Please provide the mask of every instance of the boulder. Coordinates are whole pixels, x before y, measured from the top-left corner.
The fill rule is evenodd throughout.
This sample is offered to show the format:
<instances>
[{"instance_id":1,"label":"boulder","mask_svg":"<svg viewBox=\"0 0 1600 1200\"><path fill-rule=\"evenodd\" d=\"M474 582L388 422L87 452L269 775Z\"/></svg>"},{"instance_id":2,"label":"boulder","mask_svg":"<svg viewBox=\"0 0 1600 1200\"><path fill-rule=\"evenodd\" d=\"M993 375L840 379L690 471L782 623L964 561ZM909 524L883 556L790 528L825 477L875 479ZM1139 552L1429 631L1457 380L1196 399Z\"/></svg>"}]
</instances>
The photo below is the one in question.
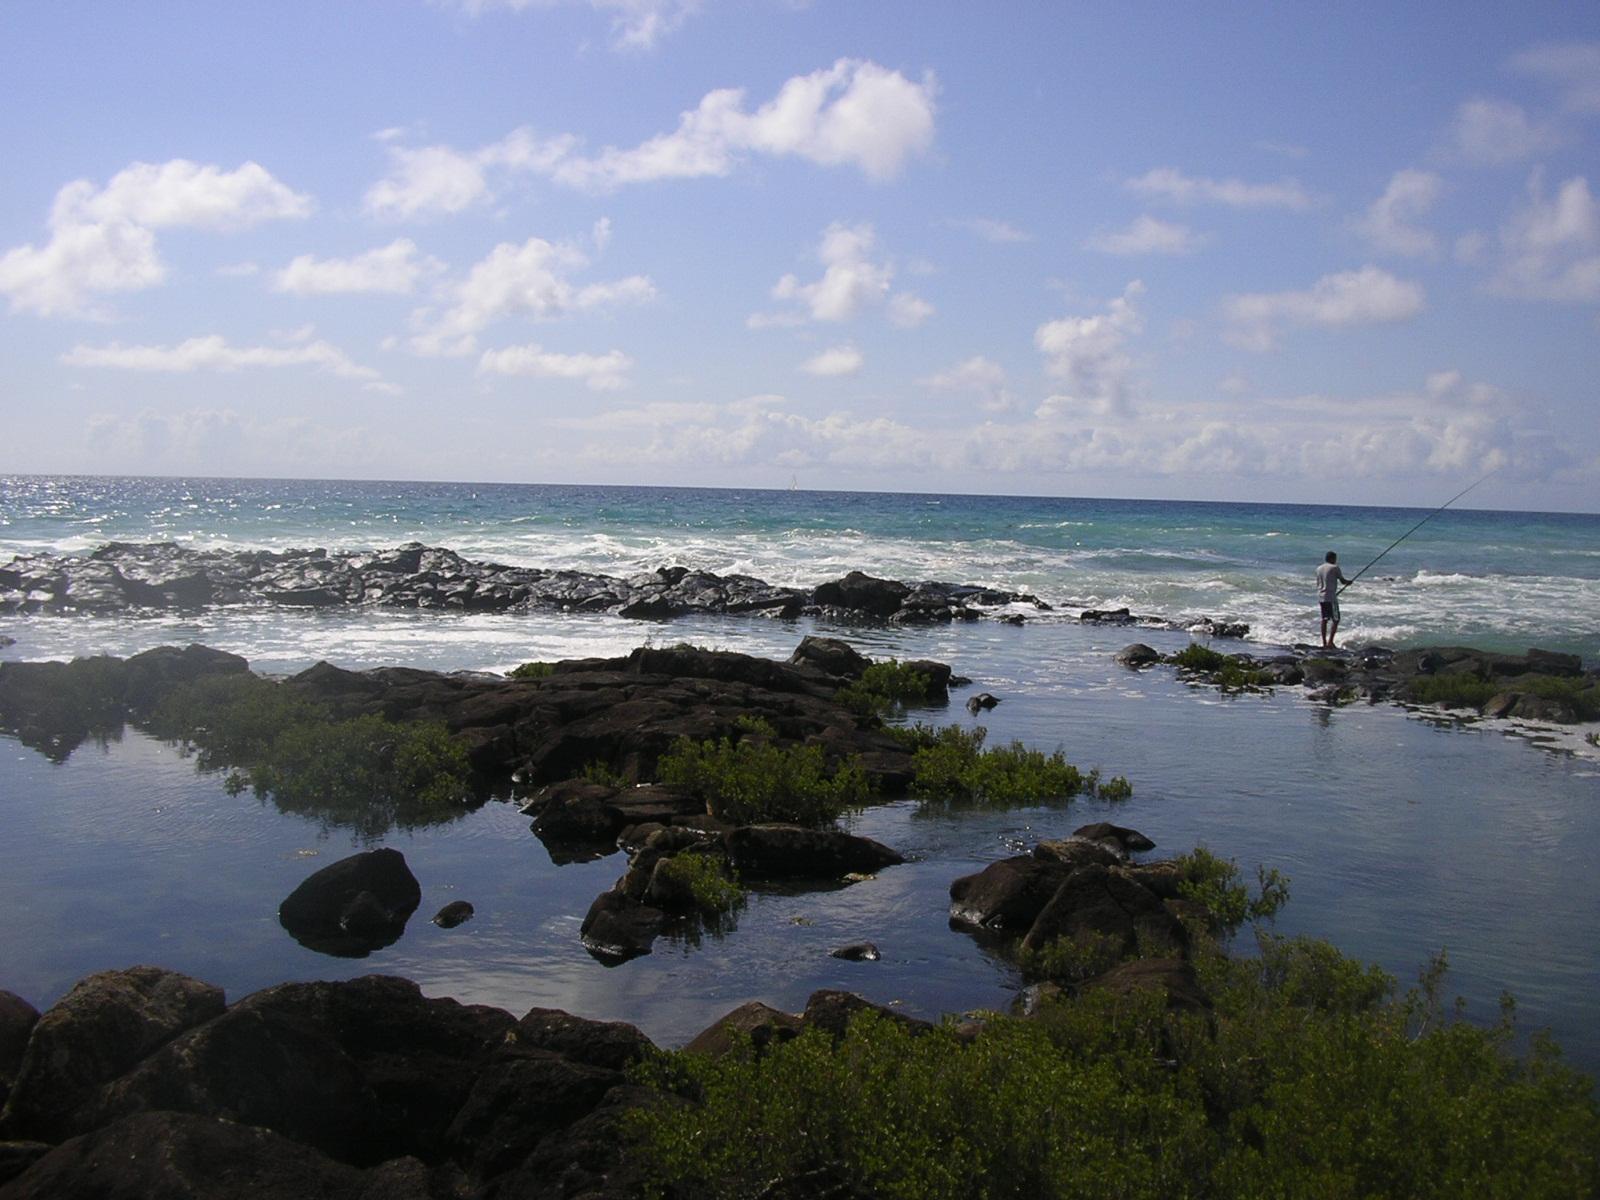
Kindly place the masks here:
<instances>
[{"instance_id":1,"label":"boulder","mask_svg":"<svg viewBox=\"0 0 1600 1200\"><path fill-rule=\"evenodd\" d=\"M786 879L836 880L850 874L872 874L885 867L905 862L902 856L882 843L835 829L809 829L794 825L763 824L740 827L726 834L725 843L730 859L743 878L759 880Z\"/></svg>"},{"instance_id":2,"label":"boulder","mask_svg":"<svg viewBox=\"0 0 1600 1200\"><path fill-rule=\"evenodd\" d=\"M846 609L881 618L890 617L899 610L912 589L903 583L869 576L859 571L853 571L840 579L819 585L812 592L811 603L822 606Z\"/></svg>"},{"instance_id":3,"label":"boulder","mask_svg":"<svg viewBox=\"0 0 1600 1200\"><path fill-rule=\"evenodd\" d=\"M1036 845L1033 852L1034 857L1051 861L1072 869L1089 865L1116 866L1126 861L1127 855L1118 842L1108 839L1097 839L1085 836L1074 835L1067 838L1043 840Z\"/></svg>"},{"instance_id":4,"label":"boulder","mask_svg":"<svg viewBox=\"0 0 1600 1200\"><path fill-rule=\"evenodd\" d=\"M441 928L449 929L458 926L471 918L475 913L474 905L462 899L445 904L432 919L432 923Z\"/></svg>"},{"instance_id":5,"label":"boulder","mask_svg":"<svg viewBox=\"0 0 1600 1200\"><path fill-rule=\"evenodd\" d=\"M1038 915L1022 942L1023 953L1037 953L1057 939L1081 940L1091 938L1108 939L1121 954L1132 954L1143 944L1181 948L1187 943L1184 929L1156 894L1118 869L1090 865L1073 871Z\"/></svg>"},{"instance_id":6,"label":"boulder","mask_svg":"<svg viewBox=\"0 0 1600 1200\"><path fill-rule=\"evenodd\" d=\"M330 1159L315 1150L265 1129L218 1118L177 1112L139 1113L57 1146L0 1190L0 1200L141 1200L239 1200L363 1200L367 1182L363 1172ZM405 1192L389 1192L397 1200L409 1200ZM426 1193L409 1193L418 1200Z\"/></svg>"},{"instance_id":7,"label":"boulder","mask_svg":"<svg viewBox=\"0 0 1600 1200\"><path fill-rule=\"evenodd\" d=\"M654 1049L653 1043L639 1029L628 1023L591 1020L553 1009L533 1008L505 1035L508 1045L558 1054L575 1062L615 1071L622 1071L649 1056Z\"/></svg>"},{"instance_id":8,"label":"boulder","mask_svg":"<svg viewBox=\"0 0 1600 1200\"><path fill-rule=\"evenodd\" d=\"M805 1027L818 1029L838 1040L845 1035L849 1021L861 1013L870 1012L899 1025L913 1033L923 1033L935 1028L931 1023L871 1002L856 994L832 989L824 989L813 992L800 1019Z\"/></svg>"},{"instance_id":9,"label":"boulder","mask_svg":"<svg viewBox=\"0 0 1600 1200\"><path fill-rule=\"evenodd\" d=\"M666 913L646 905L620 891L602 892L592 904L580 927L582 942L591 955L604 963L615 964L649 953L667 921Z\"/></svg>"},{"instance_id":10,"label":"boulder","mask_svg":"<svg viewBox=\"0 0 1600 1200\"><path fill-rule=\"evenodd\" d=\"M1147 851L1155 848L1155 843L1146 836L1135 830L1106 822L1096 822L1077 828L1072 836L1113 843L1124 854Z\"/></svg>"},{"instance_id":11,"label":"boulder","mask_svg":"<svg viewBox=\"0 0 1600 1200\"><path fill-rule=\"evenodd\" d=\"M952 883L950 916L953 920L980 928L1025 934L1074 868L1046 856L1024 855L997 861L975 874L960 878Z\"/></svg>"},{"instance_id":12,"label":"boulder","mask_svg":"<svg viewBox=\"0 0 1600 1200\"><path fill-rule=\"evenodd\" d=\"M0 1110L4 1105L21 1064L29 1036L39 1018L39 1012L24 999L9 991L0 990Z\"/></svg>"},{"instance_id":13,"label":"boulder","mask_svg":"<svg viewBox=\"0 0 1600 1200\"><path fill-rule=\"evenodd\" d=\"M56 1141L83 1131L83 1110L101 1088L136 1066L143 1058L186 1031L222 1013L225 1004L222 989L160 967L140 966L85 977L39 1017L31 1032L0 1125L6 1137Z\"/></svg>"},{"instance_id":14,"label":"boulder","mask_svg":"<svg viewBox=\"0 0 1600 1200\"><path fill-rule=\"evenodd\" d=\"M720 1058L748 1038L750 1044L759 1055L771 1044L786 1041L798 1035L804 1027L800 1017L778 1010L758 1001L751 1001L729 1012L695 1036L682 1048L687 1052Z\"/></svg>"},{"instance_id":15,"label":"boulder","mask_svg":"<svg viewBox=\"0 0 1600 1200\"><path fill-rule=\"evenodd\" d=\"M248 672L248 662L240 656L197 644L181 648L161 646L132 656L126 660L125 702L134 713L149 712L175 687L212 676L240 674Z\"/></svg>"},{"instance_id":16,"label":"boulder","mask_svg":"<svg viewBox=\"0 0 1600 1200\"><path fill-rule=\"evenodd\" d=\"M1142 643L1134 643L1125 647L1114 655L1114 661L1122 665L1135 668L1146 666L1160 661L1161 655L1154 648Z\"/></svg>"},{"instance_id":17,"label":"boulder","mask_svg":"<svg viewBox=\"0 0 1600 1200\"><path fill-rule=\"evenodd\" d=\"M805 636L788 661L791 665L813 667L834 678L858 680L872 661L840 639L812 636Z\"/></svg>"},{"instance_id":18,"label":"boulder","mask_svg":"<svg viewBox=\"0 0 1600 1200\"><path fill-rule=\"evenodd\" d=\"M830 956L848 961L880 961L881 955L876 945L870 942L859 942L839 947L829 952Z\"/></svg>"},{"instance_id":19,"label":"boulder","mask_svg":"<svg viewBox=\"0 0 1600 1200\"><path fill-rule=\"evenodd\" d=\"M421 899L421 886L409 869L402 853L388 847L346 857L316 872L300 884L280 905L279 921L295 939L313 950L343 957L362 957L399 939Z\"/></svg>"},{"instance_id":20,"label":"boulder","mask_svg":"<svg viewBox=\"0 0 1600 1200\"><path fill-rule=\"evenodd\" d=\"M982 692L968 698L965 706L969 712L975 715L980 711L992 709L1001 702L998 698L987 692Z\"/></svg>"}]
</instances>

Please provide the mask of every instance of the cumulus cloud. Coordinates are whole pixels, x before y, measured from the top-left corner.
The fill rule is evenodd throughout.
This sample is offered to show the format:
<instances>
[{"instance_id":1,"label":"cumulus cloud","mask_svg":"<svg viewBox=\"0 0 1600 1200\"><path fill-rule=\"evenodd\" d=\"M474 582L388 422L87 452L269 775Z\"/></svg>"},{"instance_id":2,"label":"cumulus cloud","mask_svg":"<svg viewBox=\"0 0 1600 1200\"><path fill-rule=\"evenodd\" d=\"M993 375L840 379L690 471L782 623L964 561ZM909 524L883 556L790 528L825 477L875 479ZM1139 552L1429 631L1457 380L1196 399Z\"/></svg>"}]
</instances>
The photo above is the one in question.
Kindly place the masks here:
<instances>
[{"instance_id":1,"label":"cumulus cloud","mask_svg":"<svg viewBox=\"0 0 1600 1200\"><path fill-rule=\"evenodd\" d=\"M1048 416L1067 411L1103 414L1127 412L1133 363L1126 350L1127 339L1143 330L1143 320L1135 303L1144 290L1142 282L1135 280L1101 314L1065 317L1041 324L1035 331L1035 347L1045 356L1047 373L1065 382L1067 391L1047 398L1041 406L1038 415Z\"/></svg>"},{"instance_id":2,"label":"cumulus cloud","mask_svg":"<svg viewBox=\"0 0 1600 1200\"><path fill-rule=\"evenodd\" d=\"M840 59L831 67L787 80L772 99L751 111L742 89L720 89L706 94L695 108L681 115L677 128L626 149L607 147L592 155L579 152L579 140L569 134L540 139L525 127L479 150L463 151L440 145L412 148L390 142L391 172L367 192L366 208L375 215L399 218L455 213L486 201L492 194L491 171L530 172L570 187L598 193L657 180L726 176L749 155L803 159L822 166L856 168L873 180L886 180L900 173L908 159L926 152L933 141L935 84L931 75L918 82L869 61Z\"/></svg>"},{"instance_id":3,"label":"cumulus cloud","mask_svg":"<svg viewBox=\"0 0 1600 1200\"><path fill-rule=\"evenodd\" d=\"M617 349L603 355L558 353L544 350L540 345L530 344L484 352L477 367L480 374L580 380L592 390L613 390L625 386L627 373L633 365L630 357Z\"/></svg>"},{"instance_id":4,"label":"cumulus cloud","mask_svg":"<svg viewBox=\"0 0 1600 1200\"><path fill-rule=\"evenodd\" d=\"M864 357L856 347L849 345L840 345L826 350L809 359L800 368L810 375L822 377L835 377L856 374L864 364Z\"/></svg>"},{"instance_id":5,"label":"cumulus cloud","mask_svg":"<svg viewBox=\"0 0 1600 1200\"><path fill-rule=\"evenodd\" d=\"M1231 328L1227 336L1232 344L1260 352L1275 347L1283 325L1339 327L1402 321L1414 317L1424 309L1424 291L1420 285L1401 279L1370 264L1357 270L1326 275L1304 291L1242 294L1229 297L1224 306Z\"/></svg>"},{"instance_id":6,"label":"cumulus cloud","mask_svg":"<svg viewBox=\"0 0 1600 1200\"><path fill-rule=\"evenodd\" d=\"M1187 175L1174 167L1161 167L1125 181L1125 189L1147 198L1181 205L1214 204L1235 208L1280 208L1298 211L1312 207L1316 200L1296 180L1288 179L1267 183L1249 183L1235 179L1218 180Z\"/></svg>"},{"instance_id":7,"label":"cumulus cloud","mask_svg":"<svg viewBox=\"0 0 1600 1200\"><path fill-rule=\"evenodd\" d=\"M1540 172L1535 172L1528 183L1526 204L1512 216L1500 233L1501 261L1489 289L1500 294L1529 299L1588 302L1600 299L1600 205L1591 193L1586 178L1578 175L1562 184L1553 196L1546 196Z\"/></svg>"},{"instance_id":8,"label":"cumulus cloud","mask_svg":"<svg viewBox=\"0 0 1600 1200\"><path fill-rule=\"evenodd\" d=\"M609 18L614 47L621 49L651 50L662 37L675 31L701 7L699 0L434 0L439 4L458 8L475 16L494 10L522 11L532 8L551 8L563 4L584 4Z\"/></svg>"},{"instance_id":9,"label":"cumulus cloud","mask_svg":"<svg viewBox=\"0 0 1600 1200\"><path fill-rule=\"evenodd\" d=\"M337 428L294 417L266 420L225 408L199 408L164 414L147 408L133 415L101 413L89 419L85 430L88 449L107 469L117 471L161 471L179 474L216 473L249 476L281 472L283 463L292 462L304 470L321 469L330 474L392 464L403 450L386 431L354 427Z\"/></svg>"},{"instance_id":10,"label":"cumulus cloud","mask_svg":"<svg viewBox=\"0 0 1600 1200\"><path fill-rule=\"evenodd\" d=\"M1163 221L1148 215L1141 215L1124 230L1098 232L1086 241L1085 248L1118 255L1170 254L1189 254L1202 245L1205 239L1184 225Z\"/></svg>"},{"instance_id":11,"label":"cumulus cloud","mask_svg":"<svg viewBox=\"0 0 1600 1200\"><path fill-rule=\"evenodd\" d=\"M1572 112L1585 113L1600 113L1600 42L1545 43L1514 56L1511 62L1512 68L1524 74L1539 78L1560 89L1563 107Z\"/></svg>"},{"instance_id":12,"label":"cumulus cloud","mask_svg":"<svg viewBox=\"0 0 1600 1200\"><path fill-rule=\"evenodd\" d=\"M274 290L303 295L372 293L405 295L412 293L422 279L443 269L443 263L420 255L414 242L408 239L398 239L388 245L348 259L318 259L309 254L298 256L273 277Z\"/></svg>"},{"instance_id":13,"label":"cumulus cloud","mask_svg":"<svg viewBox=\"0 0 1600 1200\"><path fill-rule=\"evenodd\" d=\"M103 294L147 288L163 282L167 272L157 252L154 230L181 227L233 232L269 220L303 218L313 210L310 197L293 191L253 161L231 171L178 159L161 164L133 163L99 189L86 179L69 183L58 191L49 218L50 238L41 246L29 244L13 248L0 257L0 292L8 297L12 311L28 311L43 316L95 316L94 298Z\"/></svg>"},{"instance_id":14,"label":"cumulus cloud","mask_svg":"<svg viewBox=\"0 0 1600 1200\"><path fill-rule=\"evenodd\" d=\"M1432 210L1442 190L1442 180L1435 174L1415 169L1403 169L1392 176L1385 190L1354 223L1355 230L1378 250L1402 256L1430 256L1437 253L1438 243L1434 233L1416 224Z\"/></svg>"},{"instance_id":15,"label":"cumulus cloud","mask_svg":"<svg viewBox=\"0 0 1600 1200\"><path fill-rule=\"evenodd\" d=\"M126 345L116 342L100 346L78 345L59 357L63 364L76 367L105 368L144 372L187 373L198 371L231 372L246 369L309 366L343 378L358 380L377 390L391 390L375 369L354 363L343 351L323 340L301 340L299 344L280 346L234 346L219 334L191 338L174 345Z\"/></svg>"},{"instance_id":16,"label":"cumulus cloud","mask_svg":"<svg viewBox=\"0 0 1600 1200\"><path fill-rule=\"evenodd\" d=\"M983 356L974 356L922 380L922 386L938 391L976 396L982 409L992 412L1003 412L1013 409L1016 403L1007 385L1007 373L1001 365Z\"/></svg>"},{"instance_id":17,"label":"cumulus cloud","mask_svg":"<svg viewBox=\"0 0 1600 1200\"><path fill-rule=\"evenodd\" d=\"M752 329L795 326L808 321L837 323L853 319L866 309L886 304L889 321L904 329L919 326L935 312L931 303L908 291L889 296L895 268L887 261L875 261L876 235L871 225L835 222L824 231L816 254L824 269L820 278L808 283L791 273L781 277L771 290L772 298L794 304L789 310L752 314L745 323Z\"/></svg>"},{"instance_id":18,"label":"cumulus cloud","mask_svg":"<svg viewBox=\"0 0 1600 1200\"><path fill-rule=\"evenodd\" d=\"M1494 166L1518 162L1546 153L1558 147L1563 142L1558 132L1548 125L1534 120L1516 103L1491 98L1479 98L1464 102L1458 108L1446 138L1445 153L1449 157L1477 165Z\"/></svg>"},{"instance_id":19,"label":"cumulus cloud","mask_svg":"<svg viewBox=\"0 0 1600 1200\"><path fill-rule=\"evenodd\" d=\"M617 280L579 286L569 277L589 266L588 256L572 243L554 243L535 237L521 244L502 243L469 270L464 278L445 287L442 307L422 308L413 313L409 348L423 355L467 355L477 349L477 335L489 325L507 316L519 315L545 321L572 312L649 301L656 293L650 278L636 275Z\"/></svg>"}]
</instances>

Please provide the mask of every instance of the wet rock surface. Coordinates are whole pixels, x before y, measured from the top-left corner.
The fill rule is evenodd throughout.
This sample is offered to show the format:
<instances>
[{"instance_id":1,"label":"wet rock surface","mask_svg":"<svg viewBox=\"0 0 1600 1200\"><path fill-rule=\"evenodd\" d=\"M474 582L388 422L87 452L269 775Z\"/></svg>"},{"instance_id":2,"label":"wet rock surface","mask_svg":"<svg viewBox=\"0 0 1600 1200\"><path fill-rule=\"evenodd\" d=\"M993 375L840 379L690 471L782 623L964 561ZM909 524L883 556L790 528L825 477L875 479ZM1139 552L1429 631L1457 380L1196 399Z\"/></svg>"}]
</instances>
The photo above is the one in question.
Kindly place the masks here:
<instances>
[{"instance_id":1,"label":"wet rock surface","mask_svg":"<svg viewBox=\"0 0 1600 1200\"><path fill-rule=\"evenodd\" d=\"M350 856L319 870L302 882L279 906L279 922L297 941L319 952L345 957L363 957L398 940L421 901L421 887L399 850L383 848Z\"/></svg>"}]
</instances>

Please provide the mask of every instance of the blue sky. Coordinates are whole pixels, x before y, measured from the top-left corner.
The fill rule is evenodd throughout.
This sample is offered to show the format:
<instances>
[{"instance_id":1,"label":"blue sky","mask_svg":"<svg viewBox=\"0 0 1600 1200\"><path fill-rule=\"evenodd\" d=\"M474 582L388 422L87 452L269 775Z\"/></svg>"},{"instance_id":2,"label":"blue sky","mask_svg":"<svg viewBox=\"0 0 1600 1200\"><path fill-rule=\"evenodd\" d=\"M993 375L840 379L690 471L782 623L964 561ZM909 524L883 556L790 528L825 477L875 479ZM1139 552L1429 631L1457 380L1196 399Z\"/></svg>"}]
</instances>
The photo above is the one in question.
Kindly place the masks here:
<instances>
[{"instance_id":1,"label":"blue sky","mask_svg":"<svg viewBox=\"0 0 1600 1200\"><path fill-rule=\"evenodd\" d=\"M21 0L0 10L0 161L1 470L677 484L1430 504L1494 469L1473 504L1600 511L1600 8L1576 4L1168 5L806 3L784 0L393 0L385 3L66 5Z\"/></svg>"}]
</instances>

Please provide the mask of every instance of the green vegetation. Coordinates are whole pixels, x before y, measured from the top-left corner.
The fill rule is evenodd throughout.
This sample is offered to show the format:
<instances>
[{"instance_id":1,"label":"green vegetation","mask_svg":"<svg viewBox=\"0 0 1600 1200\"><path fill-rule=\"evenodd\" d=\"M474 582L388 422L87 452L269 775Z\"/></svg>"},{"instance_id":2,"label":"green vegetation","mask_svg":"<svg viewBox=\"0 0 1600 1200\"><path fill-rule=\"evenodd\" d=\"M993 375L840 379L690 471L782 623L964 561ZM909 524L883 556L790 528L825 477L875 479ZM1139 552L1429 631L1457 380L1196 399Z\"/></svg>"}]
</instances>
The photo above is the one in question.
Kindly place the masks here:
<instances>
[{"instance_id":1,"label":"green vegetation","mask_svg":"<svg viewBox=\"0 0 1600 1200\"><path fill-rule=\"evenodd\" d=\"M928 675L892 658L886 661L873 663L866 668L861 678L840 689L835 698L852 709L867 714L876 714L894 711L910 705L933 703L942 698Z\"/></svg>"},{"instance_id":2,"label":"green vegetation","mask_svg":"<svg viewBox=\"0 0 1600 1200\"><path fill-rule=\"evenodd\" d=\"M1223 654L1198 643L1192 643L1182 650L1168 657L1167 661L1188 672L1206 677L1224 691L1252 690L1271 685L1275 681L1269 672L1255 667L1244 656Z\"/></svg>"},{"instance_id":3,"label":"green vegetation","mask_svg":"<svg viewBox=\"0 0 1600 1200\"><path fill-rule=\"evenodd\" d=\"M586 782L615 789L620 789L628 786L628 781L609 764L597 760L587 763L579 774L579 778Z\"/></svg>"},{"instance_id":4,"label":"green vegetation","mask_svg":"<svg viewBox=\"0 0 1600 1200\"><path fill-rule=\"evenodd\" d=\"M351 827L364 837L379 837L391 827L410 828L458 817L471 797L470 770L464 750L440 723L398 723L373 714L338 720L325 707L251 673L203 679L174 690L151 717L150 730L194 752L200 770L230 769L226 786L233 793L249 788L284 811L316 816L327 826Z\"/></svg>"},{"instance_id":5,"label":"green vegetation","mask_svg":"<svg viewBox=\"0 0 1600 1200\"><path fill-rule=\"evenodd\" d=\"M1418 704L1434 704L1449 708L1480 709L1503 688L1472 673L1452 673L1448 674L1418 676L1409 681L1405 690L1406 698Z\"/></svg>"},{"instance_id":6,"label":"green vegetation","mask_svg":"<svg viewBox=\"0 0 1600 1200\"><path fill-rule=\"evenodd\" d=\"M810 826L829 825L847 808L863 806L869 795L869 781L858 761L851 759L830 768L821 746L780 747L761 740L694 741L684 737L659 761L659 781L704 801L710 814L734 823L789 822Z\"/></svg>"},{"instance_id":7,"label":"green vegetation","mask_svg":"<svg viewBox=\"0 0 1600 1200\"><path fill-rule=\"evenodd\" d=\"M1552 1047L1537 1038L1527 1059L1513 1057L1510 1015L1488 1030L1461 1023L1439 1003L1440 970L1426 972L1419 987L1395 999L1392 979L1317 941L1262 938L1260 956L1240 960L1203 952L1195 965L1214 1008L1202 1014L1168 1011L1159 992L1119 996L1091 987L1050 1005L1035 1019L992 1016L970 1041L948 1024L920 1034L872 1011L855 1017L837 1042L816 1028L757 1053L747 1041L723 1058L666 1052L638 1070L641 1080L684 1099L635 1111L629 1119L659 1194L757 1198L776 1180L805 1181L820 1195L828 1183L850 1180L862 1194L921 1200L997 1200L1002 1197L1161 1200L1176 1197L1305 1200L1364 1196L1571 1198L1600 1190L1600 1118L1588 1080L1563 1066Z\"/></svg>"},{"instance_id":8,"label":"green vegetation","mask_svg":"<svg viewBox=\"0 0 1600 1200\"><path fill-rule=\"evenodd\" d=\"M1125 776L1113 776L1109 781L1102 782L1096 781L1096 793L1100 798L1115 801L1121 801L1130 798L1133 793L1133 788Z\"/></svg>"},{"instance_id":9,"label":"green vegetation","mask_svg":"<svg viewBox=\"0 0 1600 1200\"><path fill-rule=\"evenodd\" d=\"M1529 674L1493 680L1472 672L1451 672L1442 674L1416 676L1406 684L1405 698L1415 703L1440 705L1447 708L1480 709L1493 697L1503 692L1537 696L1569 704L1581 721L1600 719L1600 687L1587 678Z\"/></svg>"},{"instance_id":10,"label":"green vegetation","mask_svg":"<svg viewBox=\"0 0 1600 1200\"><path fill-rule=\"evenodd\" d=\"M674 888L690 896L696 909L705 914L720 914L733 911L744 905L746 894L742 886L728 874L724 862L712 855L691 851L687 851L662 860L655 869Z\"/></svg>"},{"instance_id":11,"label":"green vegetation","mask_svg":"<svg viewBox=\"0 0 1600 1200\"><path fill-rule=\"evenodd\" d=\"M1257 867L1257 891L1252 895L1248 886L1241 882L1238 866L1233 860L1220 858L1202 845L1175 860L1185 877L1178 887L1180 896L1201 906L1207 914L1210 931L1218 936L1230 936L1245 923L1271 919L1287 901L1289 880L1276 869Z\"/></svg>"},{"instance_id":12,"label":"green vegetation","mask_svg":"<svg viewBox=\"0 0 1600 1200\"><path fill-rule=\"evenodd\" d=\"M1050 980L1069 986L1076 985L1103 974L1125 959L1120 939L1093 931L1085 931L1073 937L1057 937L1038 950L1022 950L1019 964L1029 978Z\"/></svg>"},{"instance_id":13,"label":"green vegetation","mask_svg":"<svg viewBox=\"0 0 1600 1200\"><path fill-rule=\"evenodd\" d=\"M554 672L554 663L539 661L532 661L524 663L507 673L509 678L520 679L542 679L550 677Z\"/></svg>"},{"instance_id":14,"label":"green vegetation","mask_svg":"<svg viewBox=\"0 0 1600 1200\"><path fill-rule=\"evenodd\" d=\"M898 736L913 749L913 793L927 804L962 805L997 808L1066 801L1085 789L1085 776L1058 751L1049 755L1014 741L1009 746L982 749L987 730L977 726L969 730L954 725L931 731L919 726Z\"/></svg>"}]
</instances>

